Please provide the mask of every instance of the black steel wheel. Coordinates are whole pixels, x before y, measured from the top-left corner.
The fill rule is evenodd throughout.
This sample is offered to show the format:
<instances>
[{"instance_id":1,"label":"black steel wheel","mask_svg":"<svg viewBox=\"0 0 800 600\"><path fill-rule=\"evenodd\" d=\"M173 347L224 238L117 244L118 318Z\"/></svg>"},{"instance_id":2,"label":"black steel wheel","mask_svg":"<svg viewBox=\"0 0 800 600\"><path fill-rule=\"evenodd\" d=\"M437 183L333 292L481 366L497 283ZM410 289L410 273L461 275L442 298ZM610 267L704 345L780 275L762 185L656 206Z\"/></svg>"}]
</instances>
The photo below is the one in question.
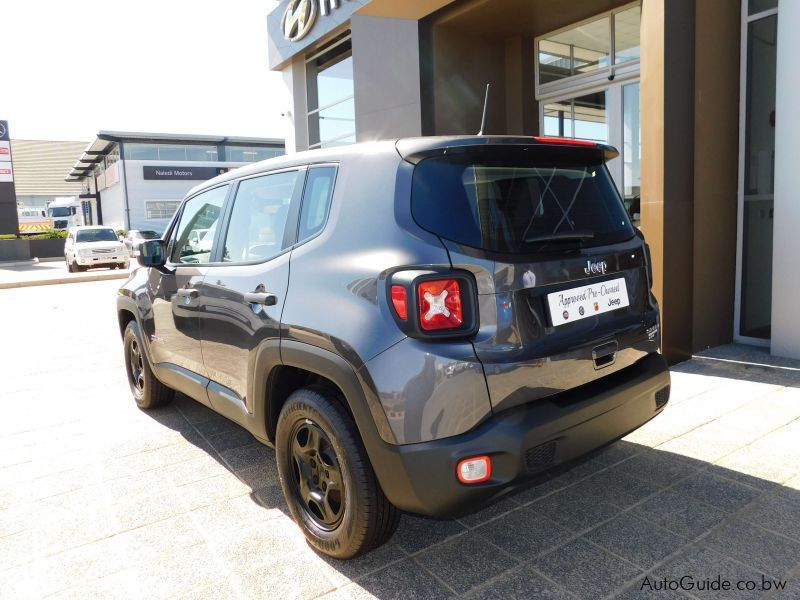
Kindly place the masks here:
<instances>
[{"instance_id":1,"label":"black steel wheel","mask_svg":"<svg viewBox=\"0 0 800 600\"><path fill-rule=\"evenodd\" d=\"M139 408L144 409L150 409L166 403L172 400L174 391L160 382L153 373L144 350L142 343L141 334L137 323L134 319L127 324L123 338L125 362L126 371L132 394Z\"/></svg>"},{"instance_id":2,"label":"black steel wheel","mask_svg":"<svg viewBox=\"0 0 800 600\"><path fill-rule=\"evenodd\" d=\"M276 431L276 453L282 488L292 516L302 529L309 543L320 552L339 559L351 558L377 547L389 539L397 527L400 513L385 497L367 456L356 427L344 404L345 400L335 390L316 386L297 390L285 401L278 419Z\"/></svg>"},{"instance_id":3,"label":"black steel wheel","mask_svg":"<svg viewBox=\"0 0 800 600\"><path fill-rule=\"evenodd\" d=\"M313 420L308 419L297 423L291 436L292 484L294 493L312 519L322 528L330 531L338 526L344 514L345 492L342 485L342 478L338 459L332 444L326 433Z\"/></svg>"}]
</instances>

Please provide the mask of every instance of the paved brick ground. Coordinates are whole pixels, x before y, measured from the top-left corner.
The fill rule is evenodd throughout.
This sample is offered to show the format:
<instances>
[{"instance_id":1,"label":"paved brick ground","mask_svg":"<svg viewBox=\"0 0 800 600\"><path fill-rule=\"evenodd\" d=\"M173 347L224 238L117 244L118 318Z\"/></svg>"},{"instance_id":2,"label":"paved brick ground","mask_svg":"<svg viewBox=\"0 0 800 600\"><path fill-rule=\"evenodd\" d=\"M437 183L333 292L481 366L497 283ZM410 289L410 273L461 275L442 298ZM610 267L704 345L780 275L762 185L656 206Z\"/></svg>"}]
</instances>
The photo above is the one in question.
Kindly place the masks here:
<instances>
[{"instance_id":1,"label":"paved brick ground","mask_svg":"<svg viewBox=\"0 0 800 600\"><path fill-rule=\"evenodd\" d=\"M689 594L641 591L643 583L683 577L754 581L758 590L715 594L693 591L697 597L762 597L762 579L789 579L789 587L775 598L800 598L800 365L780 360L775 367L733 364L724 359L769 360L762 352L732 347L678 366L674 373L673 400L665 413L640 430L567 473L504 500L471 517L443 523L405 516L391 543L359 560L339 563L311 552L285 510L276 478L273 451L254 442L247 433L184 397L160 411L145 414L135 409L126 384L112 301L118 282L111 281L0 291L0 548L0 598L291 598L436 598L462 595L476 598L685 597Z\"/></svg>"}]
</instances>

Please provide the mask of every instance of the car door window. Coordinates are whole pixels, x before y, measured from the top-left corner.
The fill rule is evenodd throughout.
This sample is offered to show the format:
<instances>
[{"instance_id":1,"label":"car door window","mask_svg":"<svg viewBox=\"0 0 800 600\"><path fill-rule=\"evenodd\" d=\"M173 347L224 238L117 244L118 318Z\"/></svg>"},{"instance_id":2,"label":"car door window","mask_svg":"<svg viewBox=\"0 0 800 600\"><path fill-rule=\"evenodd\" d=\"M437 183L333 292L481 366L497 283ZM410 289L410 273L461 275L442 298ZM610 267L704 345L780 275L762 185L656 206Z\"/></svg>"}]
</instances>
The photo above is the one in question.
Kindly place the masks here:
<instances>
[{"instance_id":1,"label":"car door window","mask_svg":"<svg viewBox=\"0 0 800 600\"><path fill-rule=\"evenodd\" d=\"M310 168L307 179L302 204L298 237L298 243L313 236L324 227L329 212L337 168L332 166Z\"/></svg>"},{"instance_id":2,"label":"car door window","mask_svg":"<svg viewBox=\"0 0 800 600\"><path fill-rule=\"evenodd\" d=\"M214 236L220 219L223 204L227 194L229 186L225 185L205 192L193 197L185 203L179 222L171 239L168 251L171 263L183 263L188 264L207 263L211 260Z\"/></svg>"},{"instance_id":3,"label":"car door window","mask_svg":"<svg viewBox=\"0 0 800 600\"><path fill-rule=\"evenodd\" d=\"M297 189L302 185L300 171L288 171L244 180L239 183L225 240L222 261L227 262L242 262L263 261L275 256L293 243L296 218L288 226L293 198L297 197Z\"/></svg>"}]
</instances>

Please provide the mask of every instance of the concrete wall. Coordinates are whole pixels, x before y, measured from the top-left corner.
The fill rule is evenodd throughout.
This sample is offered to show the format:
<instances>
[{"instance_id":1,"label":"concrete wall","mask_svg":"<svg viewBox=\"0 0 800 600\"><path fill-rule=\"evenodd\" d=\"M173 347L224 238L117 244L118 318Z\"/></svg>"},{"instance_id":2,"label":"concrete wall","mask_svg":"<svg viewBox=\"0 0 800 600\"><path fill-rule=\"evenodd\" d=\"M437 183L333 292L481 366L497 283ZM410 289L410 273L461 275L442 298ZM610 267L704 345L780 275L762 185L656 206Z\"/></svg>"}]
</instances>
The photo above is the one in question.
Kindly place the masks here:
<instances>
[{"instance_id":1,"label":"concrete wall","mask_svg":"<svg viewBox=\"0 0 800 600\"><path fill-rule=\"evenodd\" d=\"M800 38L795 30L800 20L800 2L782 1L779 6L777 50L776 142L775 151L774 221L774 240L772 290L772 329L771 350L773 354L800 359L800 322L796 300L800 294L800 277L797 262L800 252L800 174L797 164L797 141L800 136L800 113L797 109L797 99L800 95L800 70L796 64L800 55Z\"/></svg>"}]
</instances>

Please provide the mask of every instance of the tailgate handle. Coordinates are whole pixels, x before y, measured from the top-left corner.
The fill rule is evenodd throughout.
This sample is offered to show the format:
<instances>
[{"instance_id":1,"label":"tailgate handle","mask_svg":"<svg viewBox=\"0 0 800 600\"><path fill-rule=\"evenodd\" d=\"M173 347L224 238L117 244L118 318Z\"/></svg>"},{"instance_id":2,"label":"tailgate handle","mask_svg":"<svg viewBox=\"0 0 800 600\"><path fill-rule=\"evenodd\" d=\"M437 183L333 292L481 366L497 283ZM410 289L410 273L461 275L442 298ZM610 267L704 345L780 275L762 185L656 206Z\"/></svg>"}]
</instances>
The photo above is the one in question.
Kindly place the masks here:
<instances>
[{"instance_id":1,"label":"tailgate handle","mask_svg":"<svg viewBox=\"0 0 800 600\"><path fill-rule=\"evenodd\" d=\"M598 346L592 349L592 356L594 367L597 370L611 365L615 362L618 345L617 341L613 341Z\"/></svg>"}]
</instances>

